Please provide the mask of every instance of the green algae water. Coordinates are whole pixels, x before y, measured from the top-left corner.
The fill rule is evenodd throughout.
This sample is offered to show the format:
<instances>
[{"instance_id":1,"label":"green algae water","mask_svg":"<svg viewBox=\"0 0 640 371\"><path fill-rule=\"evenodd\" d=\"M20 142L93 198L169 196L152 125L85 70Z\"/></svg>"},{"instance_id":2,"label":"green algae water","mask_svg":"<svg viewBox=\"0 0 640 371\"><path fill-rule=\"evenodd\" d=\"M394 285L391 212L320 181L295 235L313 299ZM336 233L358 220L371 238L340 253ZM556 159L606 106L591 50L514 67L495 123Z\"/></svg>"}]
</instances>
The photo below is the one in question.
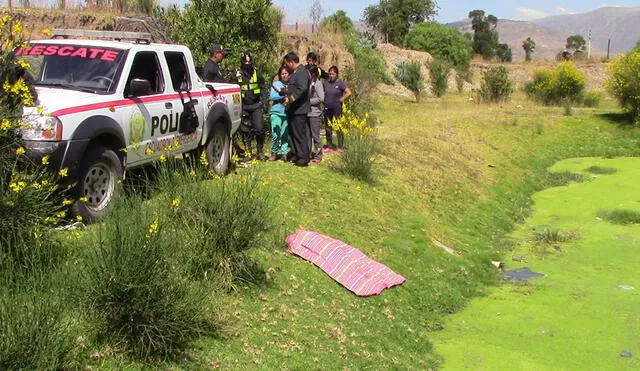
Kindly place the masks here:
<instances>
[{"instance_id":1,"label":"green algae water","mask_svg":"<svg viewBox=\"0 0 640 371\"><path fill-rule=\"evenodd\" d=\"M442 368L446 370L640 370L640 226L632 216L640 214L640 158L573 158L556 163L549 171L556 172L572 172L584 176L584 181L542 191L535 195L533 215L514 232L513 237L518 243L518 249L504 258L505 270L527 267L545 276L522 282L508 283L492 289L486 297L473 300L464 310L447 318L444 331L433 333L434 351L443 358Z\"/></svg>"}]
</instances>

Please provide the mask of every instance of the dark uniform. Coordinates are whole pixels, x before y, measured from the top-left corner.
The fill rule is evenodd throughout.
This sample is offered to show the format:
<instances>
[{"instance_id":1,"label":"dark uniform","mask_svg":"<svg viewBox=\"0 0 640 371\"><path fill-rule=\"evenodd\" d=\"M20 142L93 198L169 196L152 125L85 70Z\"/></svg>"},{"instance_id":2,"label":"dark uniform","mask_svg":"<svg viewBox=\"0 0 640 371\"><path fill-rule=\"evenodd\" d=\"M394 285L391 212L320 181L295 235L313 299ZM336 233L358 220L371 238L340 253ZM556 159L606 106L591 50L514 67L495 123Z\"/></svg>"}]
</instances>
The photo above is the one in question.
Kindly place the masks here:
<instances>
[{"instance_id":1,"label":"dark uniform","mask_svg":"<svg viewBox=\"0 0 640 371\"><path fill-rule=\"evenodd\" d=\"M311 136L308 118L308 114L311 110L309 91L310 83L310 76L305 66L300 64L289 78L287 89L287 95L288 103L286 110L290 131L290 137L291 151L290 160L295 162L297 166L306 166L310 160L310 151Z\"/></svg>"},{"instance_id":2,"label":"dark uniform","mask_svg":"<svg viewBox=\"0 0 640 371\"><path fill-rule=\"evenodd\" d=\"M210 49L210 53L211 57L206 61L203 67L203 81L208 82L225 83L229 82L222 75L219 68L218 63L213 59L217 53L221 53L223 57L220 57L220 61L225 56L229 54L229 51L225 49L219 44L213 44Z\"/></svg>"},{"instance_id":3,"label":"dark uniform","mask_svg":"<svg viewBox=\"0 0 640 371\"><path fill-rule=\"evenodd\" d=\"M251 53L244 53L241 59L243 65L236 72L236 83L240 85L242 101L242 108L249 116L251 123L251 133L255 136L257 145L258 159L265 160L266 158L263 151L265 137L263 117L264 112L262 95L265 87L265 81L263 76L254 68Z\"/></svg>"}]
</instances>

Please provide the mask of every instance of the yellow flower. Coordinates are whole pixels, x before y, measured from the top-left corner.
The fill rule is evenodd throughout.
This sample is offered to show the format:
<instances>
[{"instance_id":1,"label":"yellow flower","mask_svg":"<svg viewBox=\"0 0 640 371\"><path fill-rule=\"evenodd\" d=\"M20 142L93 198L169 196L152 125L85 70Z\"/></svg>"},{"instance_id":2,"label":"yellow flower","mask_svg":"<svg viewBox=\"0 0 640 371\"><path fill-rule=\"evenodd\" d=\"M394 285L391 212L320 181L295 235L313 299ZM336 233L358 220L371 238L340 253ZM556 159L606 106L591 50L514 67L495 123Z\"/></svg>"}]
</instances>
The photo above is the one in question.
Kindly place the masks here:
<instances>
[{"instance_id":1,"label":"yellow flower","mask_svg":"<svg viewBox=\"0 0 640 371\"><path fill-rule=\"evenodd\" d=\"M43 234L34 232L33 234L35 239L40 239L40 238L42 235Z\"/></svg>"},{"instance_id":2,"label":"yellow flower","mask_svg":"<svg viewBox=\"0 0 640 371\"><path fill-rule=\"evenodd\" d=\"M162 162L164 162L168 159L167 158L164 154L162 154L159 159L161 163Z\"/></svg>"},{"instance_id":3,"label":"yellow flower","mask_svg":"<svg viewBox=\"0 0 640 371\"><path fill-rule=\"evenodd\" d=\"M152 155L154 152L154 150L149 147L146 147L145 152L146 155Z\"/></svg>"},{"instance_id":4,"label":"yellow flower","mask_svg":"<svg viewBox=\"0 0 640 371\"><path fill-rule=\"evenodd\" d=\"M23 26L21 22L16 22L15 24L14 22L12 33L13 36L18 36L22 34L23 30Z\"/></svg>"},{"instance_id":5,"label":"yellow flower","mask_svg":"<svg viewBox=\"0 0 640 371\"><path fill-rule=\"evenodd\" d=\"M232 159L233 162L238 162L239 160L239 158L237 154L233 154Z\"/></svg>"},{"instance_id":6,"label":"yellow flower","mask_svg":"<svg viewBox=\"0 0 640 371\"><path fill-rule=\"evenodd\" d=\"M86 202L84 203L88 202L88 198L85 196L81 197L78 199L82 202Z\"/></svg>"},{"instance_id":7,"label":"yellow flower","mask_svg":"<svg viewBox=\"0 0 640 371\"><path fill-rule=\"evenodd\" d=\"M47 223L54 223L55 221L55 219L51 217L45 217L44 222Z\"/></svg>"},{"instance_id":8,"label":"yellow flower","mask_svg":"<svg viewBox=\"0 0 640 371\"><path fill-rule=\"evenodd\" d=\"M171 206L175 208L178 208L179 207L181 202L180 201L179 199L173 199L171 203Z\"/></svg>"},{"instance_id":9,"label":"yellow flower","mask_svg":"<svg viewBox=\"0 0 640 371\"><path fill-rule=\"evenodd\" d=\"M78 222L82 222L83 221L83 217L79 215L78 216L77 214L76 219Z\"/></svg>"},{"instance_id":10,"label":"yellow flower","mask_svg":"<svg viewBox=\"0 0 640 371\"><path fill-rule=\"evenodd\" d=\"M41 31L41 33L45 36L51 36L53 33L51 29L50 28L46 28Z\"/></svg>"},{"instance_id":11,"label":"yellow flower","mask_svg":"<svg viewBox=\"0 0 640 371\"><path fill-rule=\"evenodd\" d=\"M41 161L42 165L46 165L49 164L49 156L47 155L43 157L42 157Z\"/></svg>"},{"instance_id":12,"label":"yellow flower","mask_svg":"<svg viewBox=\"0 0 640 371\"><path fill-rule=\"evenodd\" d=\"M18 155L22 155L26 152L24 148L22 147L18 147L15 152L17 156Z\"/></svg>"},{"instance_id":13,"label":"yellow flower","mask_svg":"<svg viewBox=\"0 0 640 371\"><path fill-rule=\"evenodd\" d=\"M152 235L158 233L159 223L158 217L155 217L154 221L150 224L148 231L149 235Z\"/></svg>"},{"instance_id":14,"label":"yellow flower","mask_svg":"<svg viewBox=\"0 0 640 371\"><path fill-rule=\"evenodd\" d=\"M200 156L200 163L204 166L208 167L209 165L206 153L204 152L202 152Z\"/></svg>"},{"instance_id":15,"label":"yellow flower","mask_svg":"<svg viewBox=\"0 0 640 371\"><path fill-rule=\"evenodd\" d=\"M0 130L5 131L10 130L12 126L11 122L7 119L2 119L1 123L0 124Z\"/></svg>"},{"instance_id":16,"label":"yellow flower","mask_svg":"<svg viewBox=\"0 0 640 371\"><path fill-rule=\"evenodd\" d=\"M41 188L41 184L37 182L34 182L30 185L35 189L39 189Z\"/></svg>"},{"instance_id":17,"label":"yellow flower","mask_svg":"<svg viewBox=\"0 0 640 371\"><path fill-rule=\"evenodd\" d=\"M121 148L120 151L124 153L127 153L128 152L127 148Z\"/></svg>"},{"instance_id":18,"label":"yellow flower","mask_svg":"<svg viewBox=\"0 0 640 371\"><path fill-rule=\"evenodd\" d=\"M67 206L73 204L73 201L68 199L64 199L62 202L62 203L63 206Z\"/></svg>"},{"instance_id":19,"label":"yellow flower","mask_svg":"<svg viewBox=\"0 0 640 371\"><path fill-rule=\"evenodd\" d=\"M45 186L49 185L49 181L45 179L43 180L42 180L41 184L43 185L41 186Z\"/></svg>"},{"instance_id":20,"label":"yellow flower","mask_svg":"<svg viewBox=\"0 0 640 371\"><path fill-rule=\"evenodd\" d=\"M66 215L66 211L61 211L57 213L56 216L58 218L64 218Z\"/></svg>"},{"instance_id":21,"label":"yellow flower","mask_svg":"<svg viewBox=\"0 0 640 371\"><path fill-rule=\"evenodd\" d=\"M135 142L131 144L131 147L135 150L137 150L139 148L140 144L139 142Z\"/></svg>"},{"instance_id":22,"label":"yellow flower","mask_svg":"<svg viewBox=\"0 0 640 371\"><path fill-rule=\"evenodd\" d=\"M196 172L193 170L192 169L189 173L190 176L195 177L196 177Z\"/></svg>"},{"instance_id":23,"label":"yellow flower","mask_svg":"<svg viewBox=\"0 0 640 371\"><path fill-rule=\"evenodd\" d=\"M68 169L66 168L61 169L58 173L60 175L58 176L64 177L68 176Z\"/></svg>"},{"instance_id":24,"label":"yellow flower","mask_svg":"<svg viewBox=\"0 0 640 371\"><path fill-rule=\"evenodd\" d=\"M25 187L27 182L21 181L14 182L16 181L9 183L9 188L16 193L22 191Z\"/></svg>"}]
</instances>

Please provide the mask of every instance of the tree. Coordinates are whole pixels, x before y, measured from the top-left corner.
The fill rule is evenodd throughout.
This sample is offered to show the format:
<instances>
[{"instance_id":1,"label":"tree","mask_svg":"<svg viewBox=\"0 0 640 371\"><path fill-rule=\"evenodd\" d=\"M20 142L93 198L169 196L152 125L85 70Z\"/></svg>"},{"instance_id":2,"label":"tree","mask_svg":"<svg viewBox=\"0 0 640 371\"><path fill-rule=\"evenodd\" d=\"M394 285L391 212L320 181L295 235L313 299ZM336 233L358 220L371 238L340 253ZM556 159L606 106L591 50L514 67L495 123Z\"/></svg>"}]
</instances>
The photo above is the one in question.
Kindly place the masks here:
<instances>
[{"instance_id":1,"label":"tree","mask_svg":"<svg viewBox=\"0 0 640 371\"><path fill-rule=\"evenodd\" d=\"M531 55L535 49L536 45L535 41L528 37L527 39L523 41L522 46L525 52L525 61L531 61Z\"/></svg>"},{"instance_id":2,"label":"tree","mask_svg":"<svg viewBox=\"0 0 640 371\"><path fill-rule=\"evenodd\" d=\"M212 44L219 43L231 48L231 55L223 61L223 69L229 70L238 65L240 56L245 50L251 51L256 61L257 68L265 75L274 74L277 67L273 62L276 58L278 39L279 26L284 16L281 10L273 6L272 0L209 0L188 2L183 11L177 11L173 8L157 10L155 15L166 25L173 41L183 44L190 48L197 66L202 66L209 56L209 49Z\"/></svg>"},{"instance_id":3,"label":"tree","mask_svg":"<svg viewBox=\"0 0 640 371\"><path fill-rule=\"evenodd\" d=\"M498 44L496 50L496 52L497 56L501 62L512 62L512 51L508 44Z\"/></svg>"},{"instance_id":4,"label":"tree","mask_svg":"<svg viewBox=\"0 0 640 371\"><path fill-rule=\"evenodd\" d=\"M570 50L574 53L578 51L583 52L585 51L586 46L586 42L585 38L581 35L575 34L577 35L572 35L567 38L566 41L566 48Z\"/></svg>"},{"instance_id":5,"label":"tree","mask_svg":"<svg viewBox=\"0 0 640 371\"><path fill-rule=\"evenodd\" d=\"M497 29L498 19L493 15L489 15L487 16L483 10L473 10L467 15L472 21L472 28L474 32L473 37L473 49L476 54L481 54L485 59L490 60L496 55L496 50L499 40Z\"/></svg>"},{"instance_id":6,"label":"tree","mask_svg":"<svg viewBox=\"0 0 640 371\"><path fill-rule=\"evenodd\" d=\"M321 4L319 0L313 0L311 7L309 11L309 16L312 21L312 33L314 33L321 20L324 13L324 11Z\"/></svg>"},{"instance_id":7,"label":"tree","mask_svg":"<svg viewBox=\"0 0 640 371\"><path fill-rule=\"evenodd\" d=\"M473 51L471 45L471 41L455 28L446 26L433 21L429 21L416 25L408 34L405 41L406 46L411 49L424 51L429 53L434 57L441 60L447 61L458 67L463 67L468 66L472 56Z\"/></svg>"},{"instance_id":8,"label":"tree","mask_svg":"<svg viewBox=\"0 0 640 371\"><path fill-rule=\"evenodd\" d=\"M414 25L425 21L437 13L435 1L430 0L381 0L379 4L365 7L364 16L365 22L375 30L386 37L387 41L396 45L401 45L409 31Z\"/></svg>"}]
</instances>

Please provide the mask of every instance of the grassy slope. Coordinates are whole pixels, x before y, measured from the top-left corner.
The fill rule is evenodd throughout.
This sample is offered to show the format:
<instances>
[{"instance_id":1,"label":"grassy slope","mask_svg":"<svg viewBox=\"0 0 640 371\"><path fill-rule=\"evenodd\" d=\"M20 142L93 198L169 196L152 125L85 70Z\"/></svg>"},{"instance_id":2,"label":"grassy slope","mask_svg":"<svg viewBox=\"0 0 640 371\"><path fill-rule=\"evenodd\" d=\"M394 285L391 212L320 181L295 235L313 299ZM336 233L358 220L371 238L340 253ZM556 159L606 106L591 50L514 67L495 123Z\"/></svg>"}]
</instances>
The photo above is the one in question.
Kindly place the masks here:
<instances>
[{"instance_id":1,"label":"grassy slope","mask_svg":"<svg viewBox=\"0 0 640 371\"><path fill-rule=\"evenodd\" d=\"M547 277L534 280L529 284L503 286L494 290L485 298L472 302L470 306L447 321L447 330L437 335L436 350L444 356L446 369L457 370L465 368L482 369L494 369L506 366L516 369L561 369L628 370L640 368L640 360L636 357L631 359L620 357L622 351L638 352L637 334L640 330L640 316L637 311L640 297L635 291L615 289L616 285L628 285L640 288L636 270L640 263L637 252L640 227L615 225L596 217L598 210L619 208L637 210L640 193L637 186L640 176L637 159L619 158L615 159L572 159L563 161L553 166L552 171L569 171L592 175L584 170L594 165L617 169L616 174L599 176L590 182L548 189L535 195L535 214L513 234L518 241L523 241L517 252L520 256L529 256L529 264L507 262L508 268L527 266L535 271L545 273ZM555 243L561 250L549 247L544 250L538 245L531 243L533 228L547 225L565 232L575 232L579 238L567 243Z\"/></svg>"},{"instance_id":2,"label":"grassy slope","mask_svg":"<svg viewBox=\"0 0 640 371\"><path fill-rule=\"evenodd\" d=\"M487 294L487 286L497 281L489 260L500 257L511 246L505 235L529 213L531 195L544 186L555 184L557 178L546 175L545 169L560 158L597 155L635 155L639 153L636 130L618 124L595 114L617 110L611 106L601 110L578 109L573 117L563 117L561 108L538 107L519 99L503 106L482 106L471 103L461 96L451 96L439 101L431 100L418 104L383 98L376 112L382 119L380 130L381 154L378 158L380 177L375 185L361 184L329 171L325 164L300 170L283 163L269 163L261 166L269 185L278 189L281 198L279 213L283 218L284 233L291 233L298 227L309 228L346 241L405 276L408 280L403 286L384 291L379 297L358 298L338 285L317 268L285 253L283 245L256 251L255 255L269 270L269 281L261 288L250 288L229 300L226 314L234 326L227 339L204 339L198 343L189 367L217 366L242 369L253 367L297 369L305 367L408 368L435 366L439 363L431 348L432 330L442 327L443 315L460 310L470 297ZM450 256L432 242L432 237L458 251L462 256Z\"/></svg>"}]
</instances>

